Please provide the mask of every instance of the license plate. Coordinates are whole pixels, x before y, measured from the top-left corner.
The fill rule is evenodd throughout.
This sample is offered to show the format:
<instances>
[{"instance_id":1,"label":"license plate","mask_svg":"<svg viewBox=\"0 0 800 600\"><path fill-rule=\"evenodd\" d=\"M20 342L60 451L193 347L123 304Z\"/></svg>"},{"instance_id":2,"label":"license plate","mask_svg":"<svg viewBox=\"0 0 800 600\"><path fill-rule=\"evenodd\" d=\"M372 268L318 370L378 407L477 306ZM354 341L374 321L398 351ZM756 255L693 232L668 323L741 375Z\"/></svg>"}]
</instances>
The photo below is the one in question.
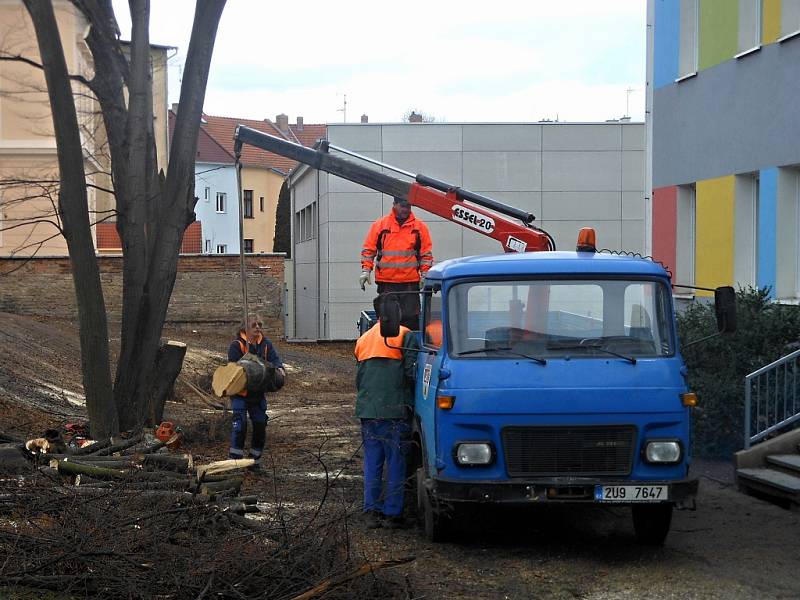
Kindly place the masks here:
<instances>
[{"instance_id":1,"label":"license plate","mask_svg":"<svg viewBox=\"0 0 800 600\"><path fill-rule=\"evenodd\" d=\"M595 488L595 500L599 502L656 502L668 500L669 490L668 485L597 485Z\"/></svg>"}]
</instances>

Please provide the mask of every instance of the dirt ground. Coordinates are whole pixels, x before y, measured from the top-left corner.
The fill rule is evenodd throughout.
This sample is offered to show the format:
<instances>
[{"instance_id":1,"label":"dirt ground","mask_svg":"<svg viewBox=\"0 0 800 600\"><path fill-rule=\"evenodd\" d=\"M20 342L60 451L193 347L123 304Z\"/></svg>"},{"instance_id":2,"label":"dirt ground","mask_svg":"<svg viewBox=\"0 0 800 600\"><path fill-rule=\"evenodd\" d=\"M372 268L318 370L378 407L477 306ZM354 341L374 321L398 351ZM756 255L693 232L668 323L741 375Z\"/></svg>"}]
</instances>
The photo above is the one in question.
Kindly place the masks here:
<instances>
[{"instance_id":1,"label":"dirt ground","mask_svg":"<svg viewBox=\"0 0 800 600\"><path fill-rule=\"evenodd\" d=\"M313 515L322 502L342 505L353 515L349 550L354 556L374 560L415 556L415 560L386 575L403 583L412 598L482 598L681 599L685 598L766 599L800 599L800 515L739 493L734 486L730 464L697 461L694 470L701 483L697 511L676 511L671 532L663 549L642 548L635 543L629 511L622 508L481 510L460 523L453 543L433 544L425 541L419 530L367 530L358 518L361 489L358 421L352 416L354 399L352 346L348 344L275 344L289 371L288 386L269 399L268 451L262 472L248 476L245 489L266 499L264 507L277 503L300 518ZM73 324L45 324L0 313L0 432L26 437L83 415L77 346ZM190 346L174 401L167 404L167 416L186 430L186 445L198 460L225 458L228 444L228 416L208 407L184 380L210 391L210 374L223 359L231 335L225 331L178 329L167 331L168 337L186 342Z\"/></svg>"}]
</instances>

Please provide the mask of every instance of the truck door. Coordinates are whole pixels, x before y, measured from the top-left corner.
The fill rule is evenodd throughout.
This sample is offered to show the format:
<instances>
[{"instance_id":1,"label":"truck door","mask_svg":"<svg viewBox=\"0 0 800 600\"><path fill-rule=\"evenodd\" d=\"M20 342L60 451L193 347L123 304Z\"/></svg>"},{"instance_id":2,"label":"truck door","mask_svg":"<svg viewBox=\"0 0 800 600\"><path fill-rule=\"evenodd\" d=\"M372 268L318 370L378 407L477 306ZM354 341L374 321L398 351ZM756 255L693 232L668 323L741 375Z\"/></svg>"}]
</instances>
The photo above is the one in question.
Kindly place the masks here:
<instances>
[{"instance_id":1,"label":"truck door","mask_svg":"<svg viewBox=\"0 0 800 600\"><path fill-rule=\"evenodd\" d=\"M436 456L436 432L435 423L437 390L440 382L440 372L443 358L445 354L445 339L442 317L442 300L440 291L426 291L423 295L423 325L421 335L423 352L419 354L415 400L415 431L420 437L422 455L427 474L435 474Z\"/></svg>"}]
</instances>

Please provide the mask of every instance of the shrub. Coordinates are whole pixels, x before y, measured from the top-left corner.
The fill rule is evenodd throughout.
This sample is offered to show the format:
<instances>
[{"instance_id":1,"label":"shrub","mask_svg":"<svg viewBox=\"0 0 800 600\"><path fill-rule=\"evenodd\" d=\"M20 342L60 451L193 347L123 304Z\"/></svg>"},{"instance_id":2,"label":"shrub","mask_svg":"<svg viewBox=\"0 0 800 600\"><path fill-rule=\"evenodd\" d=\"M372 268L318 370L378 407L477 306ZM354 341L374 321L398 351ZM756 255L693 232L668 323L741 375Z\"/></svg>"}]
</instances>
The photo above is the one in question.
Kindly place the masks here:
<instances>
[{"instance_id":1,"label":"shrub","mask_svg":"<svg viewBox=\"0 0 800 600\"><path fill-rule=\"evenodd\" d=\"M689 388L698 394L698 406L693 412L693 445L696 456L724 457L743 447L744 381L746 375L792 351L790 344L800 339L800 307L775 304L769 299L769 288L757 289L751 287L737 291L737 333L711 339L682 350L689 372ZM677 320L679 336L683 344L713 334L716 330L713 303L694 302Z\"/></svg>"}]
</instances>

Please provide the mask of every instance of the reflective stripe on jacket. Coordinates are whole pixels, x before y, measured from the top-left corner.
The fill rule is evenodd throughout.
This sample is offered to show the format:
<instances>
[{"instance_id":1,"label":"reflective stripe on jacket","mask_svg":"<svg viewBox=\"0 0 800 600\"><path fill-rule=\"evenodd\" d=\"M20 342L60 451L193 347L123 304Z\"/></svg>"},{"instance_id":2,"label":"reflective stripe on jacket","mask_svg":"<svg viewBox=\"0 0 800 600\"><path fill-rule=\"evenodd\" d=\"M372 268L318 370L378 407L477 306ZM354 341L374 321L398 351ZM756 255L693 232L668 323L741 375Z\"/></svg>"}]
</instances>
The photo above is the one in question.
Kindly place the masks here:
<instances>
[{"instance_id":1,"label":"reflective stripe on jacket","mask_svg":"<svg viewBox=\"0 0 800 600\"><path fill-rule=\"evenodd\" d=\"M361 255L362 270L371 271L375 269L375 282L405 283L418 282L421 274L426 273L433 265L432 244L429 231L424 222L417 220L412 212L402 226L397 222L394 211L373 223L365 239Z\"/></svg>"}]
</instances>

